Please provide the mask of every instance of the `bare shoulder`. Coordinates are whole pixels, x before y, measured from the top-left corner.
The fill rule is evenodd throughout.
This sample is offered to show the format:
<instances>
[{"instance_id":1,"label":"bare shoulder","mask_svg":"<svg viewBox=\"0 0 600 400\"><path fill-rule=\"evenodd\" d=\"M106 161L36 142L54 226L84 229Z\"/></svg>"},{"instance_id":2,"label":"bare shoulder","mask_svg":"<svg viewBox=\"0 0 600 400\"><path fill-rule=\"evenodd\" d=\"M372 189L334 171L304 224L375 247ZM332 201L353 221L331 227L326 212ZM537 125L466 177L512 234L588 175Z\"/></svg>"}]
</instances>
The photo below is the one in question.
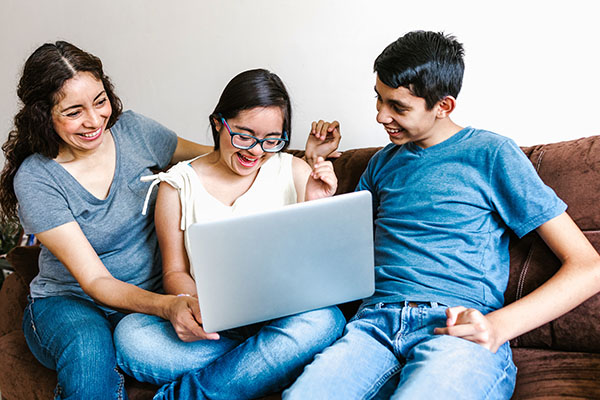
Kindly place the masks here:
<instances>
[{"instance_id":1,"label":"bare shoulder","mask_svg":"<svg viewBox=\"0 0 600 400\"><path fill-rule=\"evenodd\" d=\"M306 175L310 174L311 170L311 168L307 162L303 159L293 156L292 163L292 168L294 175L298 174L302 174Z\"/></svg>"}]
</instances>

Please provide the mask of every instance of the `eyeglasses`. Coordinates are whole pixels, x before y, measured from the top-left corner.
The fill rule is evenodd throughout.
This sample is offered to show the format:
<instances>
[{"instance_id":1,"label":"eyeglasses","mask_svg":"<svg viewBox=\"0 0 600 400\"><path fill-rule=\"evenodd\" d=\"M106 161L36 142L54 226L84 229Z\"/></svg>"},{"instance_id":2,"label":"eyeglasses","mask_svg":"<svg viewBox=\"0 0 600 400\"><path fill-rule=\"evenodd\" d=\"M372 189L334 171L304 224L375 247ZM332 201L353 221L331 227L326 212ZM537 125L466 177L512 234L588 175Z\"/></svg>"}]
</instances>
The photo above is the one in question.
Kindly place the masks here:
<instances>
[{"instance_id":1,"label":"eyeglasses","mask_svg":"<svg viewBox=\"0 0 600 400\"><path fill-rule=\"evenodd\" d=\"M248 134L233 132L225 119L221 117L221 120L227 129L231 137L231 142L233 146L239 149L248 150L259 144L263 151L269 153L273 153L281 151L289 141L287 134L284 130L283 137L277 137L273 138L269 137L264 139L260 139L254 136Z\"/></svg>"}]
</instances>

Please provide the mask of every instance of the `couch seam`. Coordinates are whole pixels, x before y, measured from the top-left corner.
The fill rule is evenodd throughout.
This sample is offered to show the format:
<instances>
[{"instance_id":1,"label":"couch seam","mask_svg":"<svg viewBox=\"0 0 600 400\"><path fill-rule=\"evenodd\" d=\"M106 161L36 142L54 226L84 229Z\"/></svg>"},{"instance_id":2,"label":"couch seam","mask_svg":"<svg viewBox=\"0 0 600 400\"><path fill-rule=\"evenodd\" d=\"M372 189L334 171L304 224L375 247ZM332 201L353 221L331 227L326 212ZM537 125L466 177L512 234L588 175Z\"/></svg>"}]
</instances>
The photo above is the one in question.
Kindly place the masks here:
<instances>
[{"instance_id":1,"label":"couch seam","mask_svg":"<svg viewBox=\"0 0 600 400\"><path fill-rule=\"evenodd\" d=\"M520 274L518 283L517 288L516 299L514 300L519 300L522 296L524 284L530 263L534 250L534 244L535 238L532 243L528 252L528 254L524 263L523 269Z\"/></svg>"},{"instance_id":2,"label":"couch seam","mask_svg":"<svg viewBox=\"0 0 600 400\"><path fill-rule=\"evenodd\" d=\"M545 153L545 149L542 147L539 157L536 163L536 167L535 167L538 174L541 166L542 159Z\"/></svg>"}]
</instances>

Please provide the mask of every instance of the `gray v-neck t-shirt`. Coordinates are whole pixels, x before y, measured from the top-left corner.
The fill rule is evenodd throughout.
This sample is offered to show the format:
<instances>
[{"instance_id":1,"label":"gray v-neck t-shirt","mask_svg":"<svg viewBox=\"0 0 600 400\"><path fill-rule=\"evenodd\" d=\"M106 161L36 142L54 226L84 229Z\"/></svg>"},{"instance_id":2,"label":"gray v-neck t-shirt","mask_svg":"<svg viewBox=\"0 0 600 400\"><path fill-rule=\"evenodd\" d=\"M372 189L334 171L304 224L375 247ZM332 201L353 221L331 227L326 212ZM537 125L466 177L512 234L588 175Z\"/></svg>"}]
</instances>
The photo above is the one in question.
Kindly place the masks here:
<instances>
[{"instance_id":1,"label":"gray v-neck t-shirt","mask_svg":"<svg viewBox=\"0 0 600 400\"><path fill-rule=\"evenodd\" d=\"M107 198L102 200L95 197L58 163L38 154L31 155L21 165L15 177L14 187L19 203L19 217L26 233L39 233L73 221L77 222L88 240L107 269L115 278L152 291L159 290L161 285L161 259L153 222L155 194L151 200L149 211L143 216L141 212L149 182L140 182L140 177L151 174L153 169L164 169L171 159L177 145L177 135L155 121L127 110L110 130L114 139L116 151L116 164L113 180ZM74 295L87 298L77 282L60 261L42 244L39 259L39 273L30 284L30 294L34 298L64 295Z\"/></svg>"}]
</instances>

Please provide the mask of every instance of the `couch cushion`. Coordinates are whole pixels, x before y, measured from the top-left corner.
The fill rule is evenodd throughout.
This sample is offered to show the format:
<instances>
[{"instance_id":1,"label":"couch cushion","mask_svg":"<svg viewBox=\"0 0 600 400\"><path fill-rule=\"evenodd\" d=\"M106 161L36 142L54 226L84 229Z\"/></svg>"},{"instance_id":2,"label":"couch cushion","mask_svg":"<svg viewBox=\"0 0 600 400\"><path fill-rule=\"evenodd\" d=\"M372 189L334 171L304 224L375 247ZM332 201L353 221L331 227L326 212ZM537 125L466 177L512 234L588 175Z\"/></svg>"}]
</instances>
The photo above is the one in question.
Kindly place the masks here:
<instances>
[{"instance_id":1,"label":"couch cushion","mask_svg":"<svg viewBox=\"0 0 600 400\"><path fill-rule=\"evenodd\" d=\"M21 330L14 330L0 338L0 386L3 398L11 400L24 399L49 399L53 398L53 392L56 385L56 373L42 366L35 358L29 350Z\"/></svg>"},{"instance_id":2,"label":"couch cushion","mask_svg":"<svg viewBox=\"0 0 600 400\"><path fill-rule=\"evenodd\" d=\"M600 354L555 351L519 348L513 350L513 358L518 368L517 381L513 399L527 399L540 398L549 399L553 398L588 399L600 399Z\"/></svg>"}]
</instances>

